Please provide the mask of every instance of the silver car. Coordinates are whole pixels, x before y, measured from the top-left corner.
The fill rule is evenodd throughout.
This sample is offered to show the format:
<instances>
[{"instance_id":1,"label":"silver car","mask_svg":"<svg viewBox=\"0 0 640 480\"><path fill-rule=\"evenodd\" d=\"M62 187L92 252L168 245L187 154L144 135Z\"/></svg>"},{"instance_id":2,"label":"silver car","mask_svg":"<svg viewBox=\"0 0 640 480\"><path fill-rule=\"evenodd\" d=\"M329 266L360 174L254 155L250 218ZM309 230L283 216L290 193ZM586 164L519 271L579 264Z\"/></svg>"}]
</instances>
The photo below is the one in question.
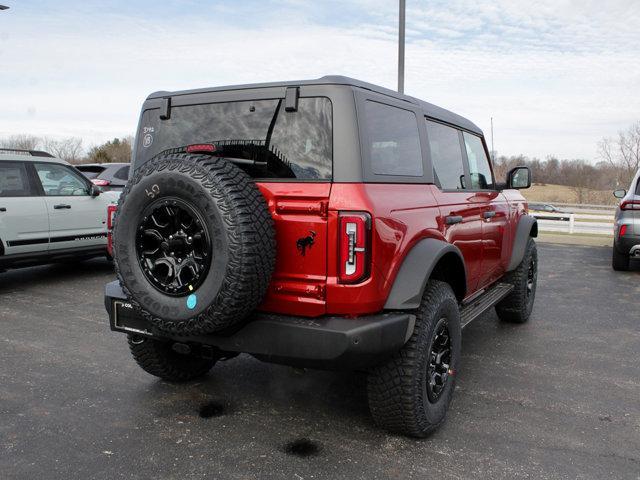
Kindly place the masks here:
<instances>
[{"instance_id":1,"label":"silver car","mask_svg":"<svg viewBox=\"0 0 640 480\"><path fill-rule=\"evenodd\" d=\"M0 149L0 270L66 259L80 259L107 255L107 206L116 202L119 194L114 192L104 192L68 163L43 152Z\"/></svg>"},{"instance_id":2,"label":"silver car","mask_svg":"<svg viewBox=\"0 0 640 480\"><path fill-rule=\"evenodd\" d=\"M612 260L613 269L624 271L629 269L630 259L635 258L640 259L640 171L638 171L631 184L629 191L623 189L614 191L614 196L621 200L615 215L614 240Z\"/></svg>"}]
</instances>

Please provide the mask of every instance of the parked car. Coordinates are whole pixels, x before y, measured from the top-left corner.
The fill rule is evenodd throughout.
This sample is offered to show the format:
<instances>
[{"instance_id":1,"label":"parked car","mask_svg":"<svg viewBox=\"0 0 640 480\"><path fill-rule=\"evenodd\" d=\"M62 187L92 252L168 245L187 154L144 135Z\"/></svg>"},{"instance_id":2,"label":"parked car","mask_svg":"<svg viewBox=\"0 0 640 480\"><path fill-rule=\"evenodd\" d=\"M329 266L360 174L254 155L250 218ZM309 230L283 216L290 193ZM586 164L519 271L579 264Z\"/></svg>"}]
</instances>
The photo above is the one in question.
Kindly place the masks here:
<instances>
[{"instance_id":1,"label":"parked car","mask_svg":"<svg viewBox=\"0 0 640 480\"><path fill-rule=\"evenodd\" d=\"M551 204L535 203L529 203L529 210L534 217L539 211L545 214L538 217L543 219L552 220L569 221L571 212L567 212Z\"/></svg>"},{"instance_id":2,"label":"parked car","mask_svg":"<svg viewBox=\"0 0 640 480\"><path fill-rule=\"evenodd\" d=\"M96 163L92 164L84 164L78 165L75 167L96 185L100 187L105 191L122 191L128 179L129 174L130 164L126 163L109 163L101 164Z\"/></svg>"},{"instance_id":3,"label":"parked car","mask_svg":"<svg viewBox=\"0 0 640 480\"><path fill-rule=\"evenodd\" d=\"M614 228L614 243L612 253L612 266L614 270L624 271L629 269L630 263L630 259L635 258L640 259L640 170L632 181L628 192L623 189L614 191L614 196L621 200L616 210Z\"/></svg>"},{"instance_id":4,"label":"parked car","mask_svg":"<svg viewBox=\"0 0 640 480\"><path fill-rule=\"evenodd\" d=\"M112 330L126 333L133 357L146 372L172 382L202 377L218 362L245 352L265 361L315 368L368 370L369 407L377 424L389 430L420 438L443 424L460 364L461 328L493 306L503 321L522 323L529 319L535 298L537 275L536 220L527 214L526 201L517 190L531 185L528 167L511 169L503 183L495 179L482 131L471 121L434 105L367 83L343 77L324 77L318 80L241 86L152 94L144 103L135 146L134 173L119 202L112 235L118 281L107 284L105 301Z\"/></svg>"},{"instance_id":5,"label":"parked car","mask_svg":"<svg viewBox=\"0 0 640 480\"><path fill-rule=\"evenodd\" d=\"M108 192L101 194L100 188L94 185L70 164L45 152L18 150L0 149L0 269L5 269L71 259L83 259L107 255L107 205L117 201L117 196Z\"/></svg>"}]
</instances>

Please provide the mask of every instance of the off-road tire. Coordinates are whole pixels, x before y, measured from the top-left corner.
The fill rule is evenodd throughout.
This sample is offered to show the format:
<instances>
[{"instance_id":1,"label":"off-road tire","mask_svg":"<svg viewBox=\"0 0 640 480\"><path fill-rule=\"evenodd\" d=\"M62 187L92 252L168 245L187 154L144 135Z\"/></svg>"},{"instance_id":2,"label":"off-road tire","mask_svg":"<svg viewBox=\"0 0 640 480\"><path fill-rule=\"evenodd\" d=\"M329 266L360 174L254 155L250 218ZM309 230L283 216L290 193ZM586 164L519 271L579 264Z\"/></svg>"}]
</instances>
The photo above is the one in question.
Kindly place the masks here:
<instances>
[{"instance_id":1,"label":"off-road tire","mask_svg":"<svg viewBox=\"0 0 640 480\"><path fill-rule=\"evenodd\" d=\"M203 359L189 355L179 354L172 349L170 343L140 336L128 335L128 342L131 353L139 366L148 373L155 376L171 382L183 382L195 379L203 376L209 372L217 361L213 359Z\"/></svg>"},{"instance_id":2,"label":"off-road tire","mask_svg":"<svg viewBox=\"0 0 640 480\"><path fill-rule=\"evenodd\" d=\"M450 286L442 281L431 280L427 285L420 307L415 311L416 317L414 332L403 348L387 362L369 371L367 385L369 406L372 417L377 425L391 432L421 438L436 430L445 421L446 413L455 389L455 382L460 356L461 332L458 302ZM446 319L451 341L451 361L449 365L449 373L444 387L434 404L429 400L427 392L427 370L436 327L442 318Z\"/></svg>"},{"instance_id":3,"label":"off-road tire","mask_svg":"<svg viewBox=\"0 0 640 480\"><path fill-rule=\"evenodd\" d=\"M537 248L533 238L529 238L523 258L521 262L516 269L506 274L502 281L513 285L514 289L502 300L495 307L497 315L502 321L514 323L526 323L530 317L533 307L537 285L537 275L538 261ZM534 273L533 282L531 291L529 291L529 269L533 262Z\"/></svg>"},{"instance_id":4,"label":"off-road tire","mask_svg":"<svg viewBox=\"0 0 640 480\"><path fill-rule=\"evenodd\" d=\"M276 248L274 224L265 200L255 183L246 173L225 159L205 155L171 154L156 157L137 170L120 197L113 233L115 270L123 289L134 309L154 327L163 332L184 336L208 334L221 331L241 323L263 300L275 266ZM209 267L199 287L193 292L197 299L197 306L190 305L186 296L171 296L156 288L145 275L136 251L136 232L143 219L143 209L164 198L178 199L199 214L209 236L212 253Z\"/></svg>"},{"instance_id":5,"label":"off-road tire","mask_svg":"<svg viewBox=\"0 0 640 480\"><path fill-rule=\"evenodd\" d=\"M612 266L613 270L618 271L628 271L630 267L630 256L621 253L617 251L615 245L612 250Z\"/></svg>"}]
</instances>

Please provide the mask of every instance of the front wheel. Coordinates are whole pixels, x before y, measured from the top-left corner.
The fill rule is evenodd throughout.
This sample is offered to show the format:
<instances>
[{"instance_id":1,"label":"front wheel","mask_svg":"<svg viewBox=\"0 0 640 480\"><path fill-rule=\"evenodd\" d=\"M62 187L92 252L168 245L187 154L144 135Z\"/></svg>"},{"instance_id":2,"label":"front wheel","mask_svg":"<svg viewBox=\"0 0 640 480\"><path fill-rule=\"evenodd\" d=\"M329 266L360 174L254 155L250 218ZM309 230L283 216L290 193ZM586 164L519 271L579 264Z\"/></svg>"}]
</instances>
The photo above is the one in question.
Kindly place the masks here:
<instances>
[{"instance_id":1,"label":"front wheel","mask_svg":"<svg viewBox=\"0 0 640 480\"><path fill-rule=\"evenodd\" d=\"M216 363L216 359L204 359L191 355L178 353L172 349L171 343L136 335L128 335L128 342L131 352L135 360L141 368L150 374L171 382L184 382L204 376Z\"/></svg>"},{"instance_id":2,"label":"front wheel","mask_svg":"<svg viewBox=\"0 0 640 480\"><path fill-rule=\"evenodd\" d=\"M425 437L438 428L444 421L455 387L455 377L460 358L461 342L460 316L457 300L450 286L444 282L432 280L427 284L421 305L416 312L416 322L413 334L401 350L386 363L372 370L368 377L368 398L370 410L376 424L389 431L415 437Z\"/></svg>"},{"instance_id":3,"label":"front wheel","mask_svg":"<svg viewBox=\"0 0 640 480\"><path fill-rule=\"evenodd\" d=\"M514 323L525 323L530 317L533 307L537 285L538 265L538 261L537 248L533 238L529 238L525 252L522 261L516 269L508 273L503 280L507 283L511 283L514 287L510 294L502 300L496 306L496 313L501 320Z\"/></svg>"}]
</instances>

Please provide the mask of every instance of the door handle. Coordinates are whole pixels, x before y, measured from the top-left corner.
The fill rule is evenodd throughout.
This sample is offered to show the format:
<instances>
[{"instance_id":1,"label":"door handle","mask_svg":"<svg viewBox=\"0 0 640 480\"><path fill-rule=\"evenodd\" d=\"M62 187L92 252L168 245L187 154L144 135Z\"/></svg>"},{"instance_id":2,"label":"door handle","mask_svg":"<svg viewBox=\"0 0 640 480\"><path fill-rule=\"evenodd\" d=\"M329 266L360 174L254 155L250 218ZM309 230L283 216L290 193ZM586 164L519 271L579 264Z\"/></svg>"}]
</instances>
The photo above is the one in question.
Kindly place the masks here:
<instances>
[{"instance_id":1,"label":"door handle","mask_svg":"<svg viewBox=\"0 0 640 480\"><path fill-rule=\"evenodd\" d=\"M5 212L8 210L4 207L0 207L0 212Z\"/></svg>"},{"instance_id":2,"label":"door handle","mask_svg":"<svg viewBox=\"0 0 640 480\"><path fill-rule=\"evenodd\" d=\"M460 223L463 221L463 217L461 216L451 215L445 217L445 221L447 225L451 225L455 224Z\"/></svg>"},{"instance_id":3,"label":"door handle","mask_svg":"<svg viewBox=\"0 0 640 480\"><path fill-rule=\"evenodd\" d=\"M487 211L483 212L483 218L486 219L490 219L496 215L496 212L491 210L489 211Z\"/></svg>"},{"instance_id":4,"label":"door handle","mask_svg":"<svg viewBox=\"0 0 640 480\"><path fill-rule=\"evenodd\" d=\"M59 204L54 206L54 209L71 209L71 206L67 204Z\"/></svg>"}]
</instances>

